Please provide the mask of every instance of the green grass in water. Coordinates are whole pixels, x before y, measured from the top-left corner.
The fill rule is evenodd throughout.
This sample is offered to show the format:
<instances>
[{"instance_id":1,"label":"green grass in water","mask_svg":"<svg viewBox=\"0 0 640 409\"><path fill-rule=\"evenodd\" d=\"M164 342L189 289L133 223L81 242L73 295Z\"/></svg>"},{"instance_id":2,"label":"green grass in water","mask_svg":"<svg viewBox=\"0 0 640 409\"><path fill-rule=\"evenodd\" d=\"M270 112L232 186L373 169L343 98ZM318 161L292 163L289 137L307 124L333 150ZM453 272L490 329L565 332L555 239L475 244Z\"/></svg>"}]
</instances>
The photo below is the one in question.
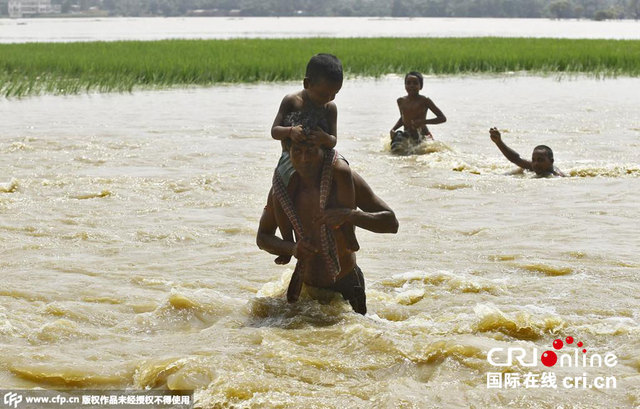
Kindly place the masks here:
<instances>
[{"instance_id":1,"label":"green grass in water","mask_svg":"<svg viewBox=\"0 0 640 409\"><path fill-rule=\"evenodd\" d=\"M6 98L43 94L73 94L85 92L129 92L136 88L161 88L175 86L205 86L218 83L263 82L303 79L306 62L314 53L325 52L335 54L342 60L347 76L378 77L387 74L402 74L414 70L429 74L497 73L520 71L539 73L580 73L597 76L640 76L640 40L584 40L505 38L370 38L343 39L313 38L304 39L183 40L65 43L0 44L0 91Z\"/></svg>"}]
</instances>

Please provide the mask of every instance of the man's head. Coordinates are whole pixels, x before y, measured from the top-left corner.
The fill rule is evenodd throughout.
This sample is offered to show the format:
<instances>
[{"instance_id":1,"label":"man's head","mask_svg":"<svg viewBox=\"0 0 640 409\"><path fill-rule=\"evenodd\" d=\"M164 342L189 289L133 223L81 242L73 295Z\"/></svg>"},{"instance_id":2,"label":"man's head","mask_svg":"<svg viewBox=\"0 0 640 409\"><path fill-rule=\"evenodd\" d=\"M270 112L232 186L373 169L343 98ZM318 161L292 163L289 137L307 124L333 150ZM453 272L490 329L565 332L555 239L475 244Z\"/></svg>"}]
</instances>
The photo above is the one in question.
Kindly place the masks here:
<instances>
[{"instance_id":1,"label":"man's head","mask_svg":"<svg viewBox=\"0 0 640 409\"><path fill-rule=\"evenodd\" d=\"M405 84L405 88L408 94L412 94L413 93L417 94L423 87L423 78L422 74L416 71L411 71L405 75L405 79L404 80Z\"/></svg>"},{"instance_id":2,"label":"man's head","mask_svg":"<svg viewBox=\"0 0 640 409\"><path fill-rule=\"evenodd\" d=\"M334 99L336 94L341 88L343 81L343 74L342 65L339 59L335 55L321 53L313 56L307 64L305 76L303 83L305 88L310 98L316 105L323 106Z\"/></svg>"},{"instance_id":3,"label":"man's head","mask_svg":"<svg viewBox=\"0 0 640 409\"><path fill-rule=\"evenodd\" d=\"M553 151L548 146L544 145L539 145L534 148L532 155L532 169L537 175L542 175L554 172L554 162Z\"/></svg>"},{"instance_id":4,"label":"man's head","mask_svg":"<svg viewBox=\"0 0 640 409\"><path fill-rule=\"evenodd\" d=\"M324 152L322 148L308 139L297 142L287 138L284 143L287 150L288 150L293 168L304 178L312 177L316 176L321 169L324 157Z\"/></svg>"}]
</instances>

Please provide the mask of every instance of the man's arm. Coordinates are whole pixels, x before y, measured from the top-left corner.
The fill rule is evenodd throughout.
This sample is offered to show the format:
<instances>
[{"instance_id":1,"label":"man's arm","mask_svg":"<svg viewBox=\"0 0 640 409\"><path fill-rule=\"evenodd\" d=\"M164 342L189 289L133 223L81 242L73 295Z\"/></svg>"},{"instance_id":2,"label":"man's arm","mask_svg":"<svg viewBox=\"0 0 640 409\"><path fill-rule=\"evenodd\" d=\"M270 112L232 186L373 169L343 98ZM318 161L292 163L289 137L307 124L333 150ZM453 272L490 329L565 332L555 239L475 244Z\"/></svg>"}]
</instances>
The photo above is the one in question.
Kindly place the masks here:
<instances>
[{"instance_id":1,"label":"man's arm","mask_svg":"<svg viewBox=\"0 0 640 409\"><path fill-rule=\"evenodd\" d=\"M352 170L352 173L356 197L356 203L359 209L344 208L326 209L320 221L326 223L330 226L336 227L346 222L351 223L361 228L377 233L397 233L399 224L397 219L394 213L388 205L374 193L370 187L359 174Z\"/></svg>"},{"instance_id":2,"label":"man's arm","mask_svg":"<svg viewBox=\"0 0 640 409\"><path fill-rule=\"evenodd\" d=\"M356 204L354 183L351 169L345 160L341 159L337 159L333 166L333 178L336 184L336 202L339 207L346 207L355 208Z\"/></svg>"},{"instance_id":3,"label":"man's arm","mask_svg":"<svg viewBox=\"0 0 640 409\"><path fill-rule=\"evenodd\" d=\"M501 139L501 135L497 128L494 127L490 129L490 138L496 145L506 158L510 161L523 169L532 170L532 166L530 161L525 160L521 158L519 154L512 149L507 146Z\"/></svg>"},{"instance_id":4,"label":"man's arm","mask_svg":"<svg viewBox=\"0 0 640 409\"><path fill-rule=\"evenodd\" d=\"M267 200L267 204L264 209L259 224L256 240L257 246L261 249L275 255L282 256L294 256L298 259L318 252L305 240L300 240L295 243L283 240L275 235L277 225L273 202L274 200L272 190L270 190Z\"/></svg>"},{"instance_id":5,"label":"man's arm","mask_svg":"<svg viewBox=\"0 0 640 409\"><path fill-rule=\"evenodd\" d=\"M355 209L356 205L355 188L351 170L345 160L338 159L334 165L333 170L333 178L336 184L336 205L338 208L351 209ZM347 220L339 225L328 225L336 228L340 227L347 243L348 248L352 251L358 251L359 247L352 223Z\"/></svg>"}]
</instances>

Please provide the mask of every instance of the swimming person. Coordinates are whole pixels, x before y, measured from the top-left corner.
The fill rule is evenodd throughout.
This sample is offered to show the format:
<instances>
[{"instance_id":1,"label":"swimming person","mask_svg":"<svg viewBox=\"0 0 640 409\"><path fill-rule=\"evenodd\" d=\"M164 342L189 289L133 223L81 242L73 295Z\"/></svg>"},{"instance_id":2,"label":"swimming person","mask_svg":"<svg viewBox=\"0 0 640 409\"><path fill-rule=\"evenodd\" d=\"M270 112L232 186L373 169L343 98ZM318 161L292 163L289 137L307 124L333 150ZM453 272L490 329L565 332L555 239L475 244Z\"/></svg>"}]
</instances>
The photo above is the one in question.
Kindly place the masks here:
<instances>
[{"instance_id":1,"label":"swimming person","mask_svg":"<svg viewBox=\"0 0 640 409\"><path fill-rule=\"evenodd\" d=\"M437 124L446 122L446 117L430 98L420 94L423 87L423 77L421 73L413 71L406 74L404 81L407 95L397 99L397 103L400 113L400 117L390 131L392 152L394 149L394 145L410 140L416 144L428 139L434 139L426 124ZM435 114L437 118L427 119L426 117L429 109ZM397 130L403 126L403 131Z\"/></svg>"},{"instance_id":2,"label":"swimming person","mask_svg":"<svg viewBox=\"0 0 640 409\"><path fill-rule=\"evenodd\" d=\"M489 129L491 139L507 159L521 168L525 170L529 170L534 172L539 176L558 176L565 177L564 173L554 166L554 160L553 151L547 145L539 145L534 148L531 161L526 160L521 158L519 154L509 147L502 141L500 131L495 127Z\"/></svg>"},{"instance_id":3,"label":"swimming person","mask_svg":"<svg viewBox=\"0 0 640 409\"><path fill-rule=\"evenodd\" d=\"M358 210L342 204L339 199L341 186L334 181L334 176L349 167L332 149L323 149L317 144L307 140L291 142L289 148L290 160L299 178L299 186L291 198L282 184L274 184L270 192L259 224L256 241L259 248L275 255L293 257L298 260L287 291L287 302L296 302L303 285L330 290L340 293L351 305L354 311L363 315L367 312L363 273L356 263L356 255L349 247L341 225L348 223L376 232L397 232L398 223L394 213L371 189L359 175L355 175ZM284 229L294 229L296 241L276 236L276 229L280 227L277 212L284 212L279 218L288 220L289 225Z\"/></svg>"}]
</instances>

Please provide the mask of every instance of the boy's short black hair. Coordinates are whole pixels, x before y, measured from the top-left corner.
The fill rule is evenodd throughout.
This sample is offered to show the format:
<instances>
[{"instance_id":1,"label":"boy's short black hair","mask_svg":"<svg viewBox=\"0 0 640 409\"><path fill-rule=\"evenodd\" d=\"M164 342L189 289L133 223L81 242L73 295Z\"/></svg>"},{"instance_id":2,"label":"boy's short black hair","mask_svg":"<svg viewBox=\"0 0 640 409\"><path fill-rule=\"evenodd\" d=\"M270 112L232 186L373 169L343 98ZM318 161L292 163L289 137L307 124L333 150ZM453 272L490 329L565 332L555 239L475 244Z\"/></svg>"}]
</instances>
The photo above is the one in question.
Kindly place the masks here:
<instances>
[{"instance_id":1,"label":"boy's short black hair","mask_svg":"<svg viewBox=\"0 0 640 409\"><path fill-rule=\"evenodd\" d=\"M319 53L312 57L307 64L305 76L312 82L323 80L327 80L334 83L342 84L343 80L343 70L341 61L333 54Z\"/></svg>"},{"instance_id":2,"label":"boy's short black hair","mask_svg":"<svg viewBox=\"0 0 640 409\"><path fill-rule=\"evenodd\" d=\"M539 145L534 148L534 151L537 150L545 151L549 159L552 161L554 160L553 153L552 149L549 147L545 145Z\"/></svg>"},{"instance_id":3,"label":"boy's short black hair","mask_svg":"<svg viewBox=\"0 0 640 409\"><path fill-rule=\"evenodd\" d=\"M417 77L419 81L420 87L421 89L423 86L423 77L421 73L416 71L411 71L405 75L404 81L406 82L406 81L409 76L413 76Z\"/></svg>"}]
</instances>

